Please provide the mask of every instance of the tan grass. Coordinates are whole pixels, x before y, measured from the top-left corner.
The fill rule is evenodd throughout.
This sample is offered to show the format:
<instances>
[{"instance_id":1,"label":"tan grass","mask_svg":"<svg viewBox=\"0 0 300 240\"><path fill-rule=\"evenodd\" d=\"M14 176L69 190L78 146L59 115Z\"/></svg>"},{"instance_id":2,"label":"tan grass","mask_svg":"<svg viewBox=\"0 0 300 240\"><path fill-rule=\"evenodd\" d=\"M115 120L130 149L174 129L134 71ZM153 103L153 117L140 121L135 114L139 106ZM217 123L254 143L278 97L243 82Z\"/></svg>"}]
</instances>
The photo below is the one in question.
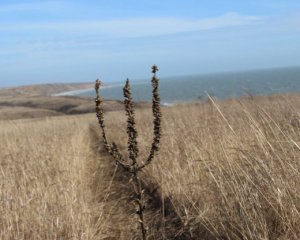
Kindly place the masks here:
<instances>
[{"instance_id":1,"label":"tan grass","mask_svg":"<svg viewBox=\"0 0 300 240\"><path fill-rule=\"evenodd\" d=\"M296 240L300 238L300 95L295 95L282 96L246 98L239 101L213 102L182 105L163 109L163 130L161 150L155 161L141 174L147 185L159 187L156 193L164 201L146 213L147 221L159 222L159 225L151 224L149 239L174 239L182 233L192 239L267 239ZM112 159L97 148L101 141L89 128L90 123L97 125L95 115L86 115L79 117L55 117L42 120L10 121L0 121L0 213L0 239L131 239L137 236L137 222L130 215L134 206L130 201L130 179L116 171ZM107 138L115 140L123 154L127 152L126 117L123 112L110 112L106 115ZM150 109L138 109L136 113L137 129L140 133L138 138L141 159L149 154L149 144L152 140L152 115ZM172 216L179 216L180 224L170 224ZM161 208L170 208L176 215L160 211ZM167 201L171 200L171 208Z\"/></svg>"},{"instance_id":2,"label":"tan grass","mask_svg":"<svg viewBox=\"0 0 300 240\"><path fill-rule=\"evenodd\" d=\"M50 117L51 116L58 116L63 114L55 111L44 109L38 109L27 107L0 107L0 121L5 120L13 120L22 119L37 118L41 118L46 116Z\"/></svg>"},{"instance_id":3,"label":"tan grass","mask_svg":"<svg viewBox=\"0 0 300 240\"><path fill-rule=\"evenodd\" d=\"M87 122L81 118L54 118L49 119L30 121L20 121L0 122L0 137L1 141L0 148L1 155L0 170L1 197L0 212L0 239L89 239L91 235L90 227L92 219L87 206L88 200L88 194L86 186L86 175L85 171L87 159L90 157L87 133Z\"/></svg>"},{"instance_id":4,"label":"tan grass","mask_svg":"<svg viewBox=\"0 0 300 240\"><path fill-rule=\"evenodd\" d=\"M300 100L299 96L279 97L258 97L254 99L230 100L226 102L214 102L180 106L163 110L163 137L161 151L153 165L145 171L146 178L151 182L155 181L161 188L161 193L164 197L168 196L181 219L183 224L181 231L188 232L190 237L196 239L259 239L299 239L300 213L300 118ZM148 149L147 142L151 141L151 131L144 127L151 125L151 116L148 111L138 111L137 116L137 130L142 133L139 137L141 157L146 156ZM123 119L118 121L117 113L110 113L111 125L107 126L113 140L119 138L119 145L126 140L125 134L121 135Z\"/></svg>"}]
</instances>

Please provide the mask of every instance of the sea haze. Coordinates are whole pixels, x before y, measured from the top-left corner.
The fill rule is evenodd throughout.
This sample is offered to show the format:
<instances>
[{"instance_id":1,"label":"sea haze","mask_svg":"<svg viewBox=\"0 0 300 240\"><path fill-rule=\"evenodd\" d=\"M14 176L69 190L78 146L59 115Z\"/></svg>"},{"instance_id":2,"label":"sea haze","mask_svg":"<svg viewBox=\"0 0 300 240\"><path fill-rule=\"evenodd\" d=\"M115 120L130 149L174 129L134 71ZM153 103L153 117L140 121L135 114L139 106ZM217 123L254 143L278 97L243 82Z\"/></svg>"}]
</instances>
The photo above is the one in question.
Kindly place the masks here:
<instances>
[{"instance_id":1,"label":"sea haze","mask_svg":"<svg viewBox=\"0 0 300 240\"><path fill-rule=\"evenodd\" d=\"M193 101L206 98L207 93L220 99L224 99L234 97L239 97L245 95L268 95L282 93L300 92L300 67L291 67L293 68L288 68L261 70L244 72L228 73L181 77L163 78L160 79L160 89L161 99L164 104L183 101ZM151 101L152 88L150 78L149 81L131 83L133 97L135 101ZM112 85L108 87L101 89L101 95L106 99L123 99L122 90L122 85L118 84ZM70 93L69 95L92 97L96 95L93 89L83 91Z\"/></svg>"}]
</instances>

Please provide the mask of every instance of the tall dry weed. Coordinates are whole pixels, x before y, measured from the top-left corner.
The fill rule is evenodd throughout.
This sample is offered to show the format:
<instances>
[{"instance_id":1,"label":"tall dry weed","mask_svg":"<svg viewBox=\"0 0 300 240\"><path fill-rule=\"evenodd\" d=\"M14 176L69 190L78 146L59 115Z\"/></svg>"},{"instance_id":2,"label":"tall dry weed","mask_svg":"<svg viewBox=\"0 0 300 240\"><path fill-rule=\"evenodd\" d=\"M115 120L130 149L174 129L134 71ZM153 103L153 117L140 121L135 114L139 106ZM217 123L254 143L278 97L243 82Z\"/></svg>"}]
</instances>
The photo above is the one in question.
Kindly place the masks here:
<instances>
[{"instance_id":1,"label":"tall dry weed","mask_svg":"<svg viewBox=\"0 0 300 240\"><path fill-rule=\"evenodd\" d=\"M142 182L139 175L140 171L152 162L155 154L159 149L159 145L161 132L161 121L160 98L158 88L159 84L159 80L156 76L156 72L158 71L158 67L155 64L152 68L153 76L152 80L153 92L152 104L153 122L154 127L153 132L154 137L152 143L150 153L144 162L138 162L138 156L139 150L137 140L137 136L138 134L136 128L135 116L130 84L128 78L123 89L125 110L127 118L127 125L126 130L128 137L128 155L129 159L126 159L121 153L115 142L109 143L106 136L104 120L104 115L102 103L103 102L99 94L99 90L102 83L97 79L95 85L96 96L95 100L96 106L96 114L101 129L104 146L109 154L113 157L116 162L116 164L122 166L127 172L131 174L134 184L135 196L135 200L137 207L136 213L139 217L138 221L140 225L142 239L147 239L147 234L148 228L146 225L144 217L144 211L146 207L144 196L145 189L143 189Z\"/></svg>"}]
</instances>

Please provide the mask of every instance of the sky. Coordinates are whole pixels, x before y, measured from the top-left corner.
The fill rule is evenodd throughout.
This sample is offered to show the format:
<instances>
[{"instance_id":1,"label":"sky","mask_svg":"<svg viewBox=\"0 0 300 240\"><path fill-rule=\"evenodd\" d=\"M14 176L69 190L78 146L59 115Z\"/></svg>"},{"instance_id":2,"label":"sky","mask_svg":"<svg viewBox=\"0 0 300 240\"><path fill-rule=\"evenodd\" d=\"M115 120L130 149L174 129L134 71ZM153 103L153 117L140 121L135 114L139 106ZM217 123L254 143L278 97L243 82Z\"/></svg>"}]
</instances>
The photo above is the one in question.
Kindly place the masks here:
<instances>
[{"instance_id":1,"label":"sky","mask_svg":"<svg viewBox=\"0 0 300 240\"><path fill-rule=\"evenodd\" d=\"M46 83L69 82L91 82L98 78L105 82L123 82L127 77L133 80L144 80L151 77L151 66L156 63L160 68L159 77L201 74L293 66L300 66L300 0L294 0L154 0L46 0L42 1L32 0L0 0L0 87Z\"/></svg>"}]
</instances>

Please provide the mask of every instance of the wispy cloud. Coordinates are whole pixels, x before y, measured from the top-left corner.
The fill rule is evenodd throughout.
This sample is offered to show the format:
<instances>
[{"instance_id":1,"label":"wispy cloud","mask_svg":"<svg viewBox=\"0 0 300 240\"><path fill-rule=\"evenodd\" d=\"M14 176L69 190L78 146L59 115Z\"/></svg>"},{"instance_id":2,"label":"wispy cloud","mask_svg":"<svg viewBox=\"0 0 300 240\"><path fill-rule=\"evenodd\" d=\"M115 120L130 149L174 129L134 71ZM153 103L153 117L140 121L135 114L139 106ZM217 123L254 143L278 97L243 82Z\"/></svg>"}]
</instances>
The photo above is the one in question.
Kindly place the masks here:
<instances>
[{"instance_id":1,"label":"wispy cloud","mask_svg":"<svg viewBox=\"0 0 300 240\"><path fill-rule=\"evenodd\" d=\"M103 35L110 37L137 37L172 34L184 32L188 32L205 30L230 27L253 24L259 22L263 18L256 16L247 16L232 12L219 17L204 19L195 19L163 18L141 18L131 19L109 20L83 21L63 21L57 22L53 21L49 22L16 22L0 26L0 32L28 31L47 32L79 33L85 34L86 33L91 33Z\"/></svg>"},{"instance_id":2,"label":"wispy cloud","mask_svg":"<svg viewBox=\"0 0 300 240\"><path fill-rule=\"evenodd\" d=\"M0 2L0 13L3 14L14 14L22 12L23 13L41 12L42 11L44 12L57 11L67 5L64 2L60 1L50 1L30 2L25 2L25 1L21 3L17 3L1 4Z\"/></svg>"}]
</instances>

